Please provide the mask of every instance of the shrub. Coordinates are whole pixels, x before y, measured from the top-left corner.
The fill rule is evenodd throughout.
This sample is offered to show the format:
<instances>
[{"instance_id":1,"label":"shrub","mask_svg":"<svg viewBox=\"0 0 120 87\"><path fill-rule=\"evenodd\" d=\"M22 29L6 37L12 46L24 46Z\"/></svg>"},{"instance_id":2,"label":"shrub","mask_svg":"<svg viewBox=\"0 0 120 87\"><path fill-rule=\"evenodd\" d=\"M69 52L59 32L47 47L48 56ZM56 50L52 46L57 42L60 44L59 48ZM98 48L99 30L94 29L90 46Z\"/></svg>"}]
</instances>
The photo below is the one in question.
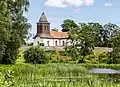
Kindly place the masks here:
<instances>
[{"instance_id":1,"label":"shrub","mask_svg":"<svg viewBox=\"0 0 120 87\"><path fill-rule=\"evenodd\" d=\"M117 46L116 49L115 47L111 53L110 51L110 54L108 58L108 62L106 63L111 64L120 64L120 50Z\"/></svg>"},{"instance_id":2,"label":"shrub","mask_svg":"<svg viewBox=\"0 0 120 87\"><path fill-rule=\"evenodd\" d=\"M26 63L40 64L43 64L48 62L48 60L45 52L43 48L42 50L42 48L37 46L38 47L32 47L25 51L24 54L24 58Z\"/></svg>"},{"instance_id":3,"label":"shrub","mask_svg":"<svg viewBox=\"0 0 120 87\"><path fill-rule=\"evenodd\" d=\"M104 52L98 56L98 61L99 63L103 63L107 64L107 63L109 59L108 60L109 55L109 52Z\"/></svg>"}]
</instances>

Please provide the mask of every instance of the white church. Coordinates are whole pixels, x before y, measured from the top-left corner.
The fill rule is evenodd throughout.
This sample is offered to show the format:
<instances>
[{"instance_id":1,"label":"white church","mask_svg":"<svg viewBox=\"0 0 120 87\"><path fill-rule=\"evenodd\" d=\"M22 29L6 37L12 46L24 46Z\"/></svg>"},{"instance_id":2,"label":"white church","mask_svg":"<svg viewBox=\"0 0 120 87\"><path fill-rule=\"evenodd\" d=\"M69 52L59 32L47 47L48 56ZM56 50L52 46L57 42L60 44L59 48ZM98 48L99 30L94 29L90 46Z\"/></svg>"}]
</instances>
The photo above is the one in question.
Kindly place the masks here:
<instances>
[{"instance_id":1,"label":"white church","mask_svg":"<svg viewBox=\"0 0 120 87\"><path fill-rule=\"evenodd\" d=\"M67 39L69 35L68 34L67 32L63 32L51 31L50 28L50 24L47 19L44 13L43 12L40 18L38 23L37 24L37 33L34 37L34 45L37 46L35 45L40 45L41 43L46 47L63 47L69 44Z\"/></svg>"}]
</instances>

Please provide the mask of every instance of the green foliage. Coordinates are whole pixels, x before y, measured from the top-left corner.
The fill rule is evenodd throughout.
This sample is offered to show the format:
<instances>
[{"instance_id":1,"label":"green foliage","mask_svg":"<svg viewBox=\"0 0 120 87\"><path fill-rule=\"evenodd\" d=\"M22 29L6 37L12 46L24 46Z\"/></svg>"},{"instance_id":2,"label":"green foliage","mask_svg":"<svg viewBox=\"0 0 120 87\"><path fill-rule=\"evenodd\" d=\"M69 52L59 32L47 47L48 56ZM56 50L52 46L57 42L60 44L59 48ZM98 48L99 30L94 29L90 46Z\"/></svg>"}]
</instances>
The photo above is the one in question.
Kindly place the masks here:
<instances>
[{"instance_id":1,"label":"green foliage","mask_svg":"<svg viewBox=\"0 0 120 87\"><path fill-rule=\"evenodd\" d=\"M78 23L81 25L79 27L85 26L85 25L89 26L90 30L89 34L90 33L91 33L94 43L95 46L102 47L112 47L113 45L111 39L113 37L118 33L116 32L120 32L120 27L118 25L110 23L110 22L104 25L98 24L100 23L89 22L87 23ZM78 25L72 20L66 19L68 20L64 20L63 24L61 25L63 29L61 30L64 32L69 32L74 31L73 34L75 31L74 30L76 30L77 33L78 31L74 28L78 28Z\"/></svg>"},{"instance_id":2,"label":"green foliage","mask_svg":"<svg viewBox=\"0 0 120 87\"><path fill-rule=\"evenodd\" d=\"M101 63L97 64L99 63L95 64L85 63L87 64L79 64L82 66L88 69L97 68L101 68L114 69L119 70L120 66L120 64L99 64Z\"/></svg>"},{"instance_id":3,"label":"green foliage","mask_svg":"<svg viewBox=\"0 0 120 87\"><path fill-rule=\"evenodd\" d=\"M80 45L81 49L80 47L81 51L81 54L84 56L88 55L92 53L93 53L94 45L94 38L93 40L94 37L92 31L91 32L92 28L88 25L84 24L80 24L81 28L80 26L81 30L79 35L80 39Z\"/></svg>"},{"instance_id":4,"label":"green foliage","mask_svg":"<svg viewBox=\"0 0 120 87\"><path fill-rule=\"evenodd\" d=\"M0 63L3 64L15 64L16 60L16 57L19 52L19 47L25 43L25 38L26 40L27 36L30 26L31 25L27 23L27 19L23 16L24 11L26 11L29 5L29 4L28 0L13 0L15 1L11 0L1 0L0 3L0 13L1 11L0 16L0 37L1 35L0 40L1 40L0 43Z\"/></svg>"},{"instance_id":5,"label":"green foliage","mask_svg":"<svg viewBox=\"0 0 120 87\"><path fill-rule=\"evenodd\" d=\"M75 28L79 26L72 20L68 19L66 19L65 21L64 19L62 26L61 24L62 30L62 32L69 32L71 28Z\"/></svg>"},{"instance_id":6,"label":"green foliage","mask_svg":"<svg viewBox=\"0 0 120 87\"><path fill-rule=\"evenodd\" d=\"M45 51L47 56L47 58L48 58L50 63L67 63L70 59L71 61L71 57L67 55L65 51L60 51L57 49L53 51L51 50L49 50Z\"/></svg>"},{"instance_id":7,"label":"green foliage","mask_svg":"<svg viewBox=\"0 0 120 87\"><path fill-rule=\"evenodd\" d=\"M5 74L4 78L4 82L7 87L13 87L14 85L14 75L13 77L14 73L13 71L7 71Z\"/></svg>"},{"instance_id":8,"label":"green foliage","mask_svg":"<svg viewBox=\"0 0 120 87\"><path fill-rule=\"evenodd\" d=\"M55 55L56 55L56 52L52 50L48 50L44 52L46 53L46 55L49 60L49 63L52 63L55 62L53 63L57 62Z\"/></svg>"},{"instance_id":9,"label":"green foliage","mask_svg":"<svg viewBox=\"0 0 120 87\"><path fill-rule=\"evenodd\" d=\"M78 58L79 56L80 60L79 63L83 63L84 61L84 57L91 54L92 53L93 53L94 46L94 42L92 33L91 29L92 29L89 25L82 23L81 23L79 27L73 28L71 28L69 32L70 34L69 38L71 41L71 46L69 46L66 48L66 52L68 52L72 57L73 58Z\"/></svg>"},{"instance_id":10,"label":"green foliage","mask_svg":"<svg viewBox=\"0 0 120 87\"><path fill-rule=\"evenodd\" d=\"M91 32L90 30L94 43L94 45L100 47L112 47L113 45L111 39L112 38L119 32L120 32L120 27L118 25L110 23L104 24L106 25L100 25L102 24L91 22L87 22L89 23L80 23L80 25L87 25L91 28Z\"/></svg>"},{"instance_id":11,"label":"green foliage","mask_svg":"<svg viewBox=\"0 0 120 87\"><path fill-rule=\"evenodd\" d=\"M44 50L42 49L44 48L38 47L32 47L30 48L24 52L24 58L26 63L40 64L43 64L48 62L48 59Z\"/></svg>"},{"instance_id":12,"label":"green foliage","mask_svg":"<svg viewBox=\"0 0 120 87\"><path fill-rule=\"evenodd\" d=\"M2 77L2 78L0 82L0 86L3 87L14 87L14 72L10 70L6 70L4 73L4 76L0 76ZM2 73L0 74L2 75Z\"/></svg>"},{"instance_id":13,"label":"green foliage","mask_svg":"<svg viewBox=\"0 0 120 87\"><path fill-rule=\"evenodd\" d=\"M112 38L113 50L110 54L108 63L111 64L120 64L120 32L119 32Z\"/></svg>"},{"instance_id":14,"label":"green foliage","mask_svg":"<svg viewBox=\"0 0 120 87\"><path fill-rule=\"evenodd\" d=\"M99 60L98 58L98 63L103 63L107 64L109 60L109 57L110 53L108 52L109 53L104 52L98 56Z\"/></svg>"},{"instance_id":15,"label":"green foliage","mask_svg":"<svg viewBox=\"0 0 120 87\"><path fill-rule=\"evenodd\" d=\"M65 48L65 53L69 56L70 56L75 59L77 58L79 54L79 49L78 51L77 47L73 46L69 46Z\"/></svg>"},{"instance_id":16,"label":"green foliage","mask_svg":"<svg viewBox=\"0 0 120 87\"><path fill-rule=\"evenodd\" d=\"M108 23L104 25L101 33L101 36L103 40L103 44L104 42L103 46L108 47L112 47L113 45L111 41L111 39L115 36L116 36L117 33L120 32L120 27L118 25L110 23Z\"/></svg>"},{"instance_id":17,"label":"green foliage","mask_svg":"<svg viewBox=\"0 0 120 87\"><path fill-rule=\"evenodd\" d=\"M0 3L0 63L2 63L3 57L5 53L6 48L6 44L9 39L10 35L10 32L8 32L11 27L11 23L10 14L9 15L10 12L8 8L7 10L7 6L6 2L7 4L6 0L1 0Z\"/></svg>"},{"instance_id":18,"label":"green foliage","mask_svg":"<svg viewBox=\"0 0 120 87\"><path fill-rule=\"evenodd\" d=\"M119 41L120 41L119 38L119 34L116 34L120 32L120 27L115 24L109 23L108 23L104 25L100 25L102 24L92 22L86 23L79 23L79 26L74 26L73 28L73 24L71 27L70 24L71 24L70 20L65 20L65 21L62 26L64 31L64 28L68 29L70 42L71 42L71 46L67 46L66 49L66 53L70 56L75 59L78 59L79 57L79 63L91 62L92 63L97 63L98 60L101 63L119 63L119 57L120 59L119 53L120 55L119 50L120 47L118 45L120 44ZM110 55L110 53L106 54L102 54L98 57L94 57L94 59L90 58L91 57L86 55L90 55L93 54L93 50L95 46L100 47L113 47L113 51Z\"/></svg>"},{"instance_id":19,"label":"green foliage","mask_svg":"<svg viewBox=\"0 0 120 87\"><path fill-rule=\"evenodd\" d=\"M0 70L1 74L0 74L3 78L0 78L1 83L5 81L1 81L4 80L4 76L8 75L6 76L11 77L6 80L6 81L10 82L14 84L14 87L42 87L40 86L49 87L83 87L99 87L97 86L104 87L119 87L120 83L119 81L117 82L112 82L108 80L109 76L110 75L104 75L101 77L102 76L95 74L97 75L89 74L88 71L90 69L94 67L109 68L115 69L119 69L120 67L120 65L118 64L99 64L101 65L95 64L68 64L62 63L60 64L38 64L34 65L30 64L8 65L2 65L0 66ZM9 73L5 74L8 70L13 72L15 73ZM2 87L10 87L8 86L4 86L1 84L0 85ZM118 81L119 79L119 77L117 77ZM116 79L116 77L112 77L114 78ZM85 69L89 69L87 70Z\"/></svg>"},{"instance_id":20,"label":"green foliage","mask_svg":"<svg viewBox=\"0 0 120 87\"><path fill-rule=\"evenodd\" d=\"M94 41L94 45L97 46L101 46L102 43L103 45L101 36L101 32L103 28L103 26L101 24L92 22L87 22L89 23L85 23L91 28L91 33L93 34L91 34Z\"/></svg>"}]
</instances>

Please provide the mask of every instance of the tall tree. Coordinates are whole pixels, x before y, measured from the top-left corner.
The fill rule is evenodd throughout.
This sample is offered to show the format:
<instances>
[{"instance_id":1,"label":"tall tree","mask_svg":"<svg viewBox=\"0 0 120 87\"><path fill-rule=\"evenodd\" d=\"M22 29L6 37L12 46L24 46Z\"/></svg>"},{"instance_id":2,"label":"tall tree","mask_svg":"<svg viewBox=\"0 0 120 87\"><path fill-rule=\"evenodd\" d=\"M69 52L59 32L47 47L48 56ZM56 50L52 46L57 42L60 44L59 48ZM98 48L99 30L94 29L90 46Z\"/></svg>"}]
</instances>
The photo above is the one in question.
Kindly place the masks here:
<instances>
[{"instance_id":1,"label":"tall tree","mask_svg":"<svg viewBox=\"0 0 120 87\"><path fill-rule=\"evenodd\" d=\"M66 32L70 31L71 28L75 28L79 26L72 20L68 19L66 19L65 21L64 19L62 26L61 24L62 30L62 32Z\"/></svg>"},{"instance_id":2,"label":"tall tree","mask_svg":"<svg viewBox=\"0 0 120 87\"><path fill-rule=\"evenodd\" d=\"M110 23L108 23L103 26L102 35L101 35L104 43L103 47L104 46L110 47L109 46L111 47L112 46L111 41L110 41L112 37L114 37L117 33L118 32L120 31L120 27L118 25Z\"/></svg>"},{"instance_id":3,"label":"tall tree","mask_svg":"<svg viewBox=\"0 0 120 87\"><path fill-rule=\"evenodd\" d=\"M24 12L28 10L27 9L29 5L29 4L28 0L3 0L4 4L5 2L6 8L9 12L8 12L9 14L11 26L9 27L7 32L9 32L10 36L9 34L9 39L5 41L7 42L5 43L4 39L3 42L5 46L5 49L4 54L1 58L1 61L0 62L6 64L14 64L19 50L18 50L21 45L25 43L25 38L27 37L28 31L30 27L30 24L27 23L27 20L23 15Z\"/></svg>"},{"instance_id":4,"label":"tall tree","mask_svg":"<svg viewBox=\"0 0 120 87\"><path fill-rule=\"evenodd\" d=\"M109 57L108 58L108 63L111 64L120 64L120 32L119 32L113 37L112 37L113 51L111 52Z\"/></svg>"},{"instance_id":5,"label":"tall tree","mask_svg":"<svg viewBox=\"0 0 120 87\"><path fill-rule=\"evenodd\" d=\"M5 54L6 44L9 39L10 33L11 32L8 32L11 27L12 24L11 23L10 12L7 8L7 3L6 5L7 1L5 0L1 0L0 3L0 63L1 63L3 55Z\"/></svg>"},{"instance_id":6,"label":"tall tree","mask_svg":"<svg viewBox=\"0 0 120 87\"><path fill-rule=\"evenodd\" d=\"M82 59L79 60L79 63L85 62L84 61L85 56L89 55L93 53L94 45L94 38L92 28L91 26L84 23L81 23L80 26L81 30L79 34L80 40L80 46L79 44L80 48L80 52L82 57L83 55Z\"/></svg>"},{"instance_id":7,"label":"tall tree","mask_svg":"<svg viewBox=\"0 0 120 87\"><path fill-rule=\"evenodd\" d=\"M84 60L85 56L86 56L92 53L94 48L94 41L92 35L93 37L92 33L91 29L92 29L90 26L84 23L80 23L80 26L75 28L71 28L69 32L70 33L70 37L68 38L71 40L71 44L70 48L69 46L67 50L69 51L73 58L83 56L81 57L79 62L81 63L86 62Z\"/></svg>"},{"instance_id":8,"label":"tall tree","mask_svg":"<svg viewBox=\"0 0 120 87\"><path fill-rule=\"evenodd\" d=\"M92 22L87 22L89 23L85 23L91 28L91 34L92 32L91 36L92 35L94 41L94 45L97 46L101 46L102 42L101 36L101 32L103 28L101 24Z\"/></svg>"}]
</instances>

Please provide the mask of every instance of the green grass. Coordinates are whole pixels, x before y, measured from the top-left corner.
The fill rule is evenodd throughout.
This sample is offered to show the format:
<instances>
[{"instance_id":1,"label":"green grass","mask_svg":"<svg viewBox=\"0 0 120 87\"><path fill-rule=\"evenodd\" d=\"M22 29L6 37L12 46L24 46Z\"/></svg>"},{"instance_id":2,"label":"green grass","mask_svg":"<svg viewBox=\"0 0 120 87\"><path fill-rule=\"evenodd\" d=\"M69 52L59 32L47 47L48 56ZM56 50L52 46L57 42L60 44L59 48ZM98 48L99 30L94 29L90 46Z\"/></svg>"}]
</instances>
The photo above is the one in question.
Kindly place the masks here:
<instances>
[{"instance_id":1,"label":"green grass","mask_svg":"<svg viewBox=\"0 0 120 87\"><path fill-rule=\"evenodd\" d=\"M103 76L97 75L93 75L89 73L88 74L88 70L92 68L96 68L100 67L101 68L105 68L120 69L120 64L100 64L79 64L61 63L56 63L42 64L38 64L32 65L34 64L29 64L25 63L22 52L24 51L24 49L20 49L22 50L20 54L21 55L17 60L15 65L0 65L0 87L120 87L120 78L114 78L112 82L109 78L108 80L109 76L110 75L101 75ZM94 52L97 55L107 51L102 48L99 49L95 49ZM12 71L13 73L10 72Z\"/></svg>"},{"instance_id":2,"label":"green grass","mask_svg":"<svg viewBox=\"0 0 120 87\"><path fill-rule=\"evenodd\" d=\"M96 47L93 51L95 55L99 55L105 52L111 51L112 49L111 48L103 47Z\"/></svg>"},{"instance_id":3,"label":"green grass","mask_svg":"<svg viewBox=\"0 0 120 87\"><path fill-rule=\"evenodd\" d=\"M111 83L111 82L107 80L108 76L106 76L103 78L99 78L99 75L95 75L89 74L87 69L84 64L72 64L58 63L52 64L40 64L42 65L25 64L7 65L0 65L0 78L1 82L7 81L13 83L15 87L119 87L120 85L120 83L119 82L115 83ZM10 78L6 79L5 78L6 75L10 76L9 74L6 73L7 71L11 71L15 72L11 75L13 77L15 78L11 79ZM0 87L10 87L5 85L8 83L4 83L4 85L1 85L0 83Z\"/></svg>"}]
</instances>

